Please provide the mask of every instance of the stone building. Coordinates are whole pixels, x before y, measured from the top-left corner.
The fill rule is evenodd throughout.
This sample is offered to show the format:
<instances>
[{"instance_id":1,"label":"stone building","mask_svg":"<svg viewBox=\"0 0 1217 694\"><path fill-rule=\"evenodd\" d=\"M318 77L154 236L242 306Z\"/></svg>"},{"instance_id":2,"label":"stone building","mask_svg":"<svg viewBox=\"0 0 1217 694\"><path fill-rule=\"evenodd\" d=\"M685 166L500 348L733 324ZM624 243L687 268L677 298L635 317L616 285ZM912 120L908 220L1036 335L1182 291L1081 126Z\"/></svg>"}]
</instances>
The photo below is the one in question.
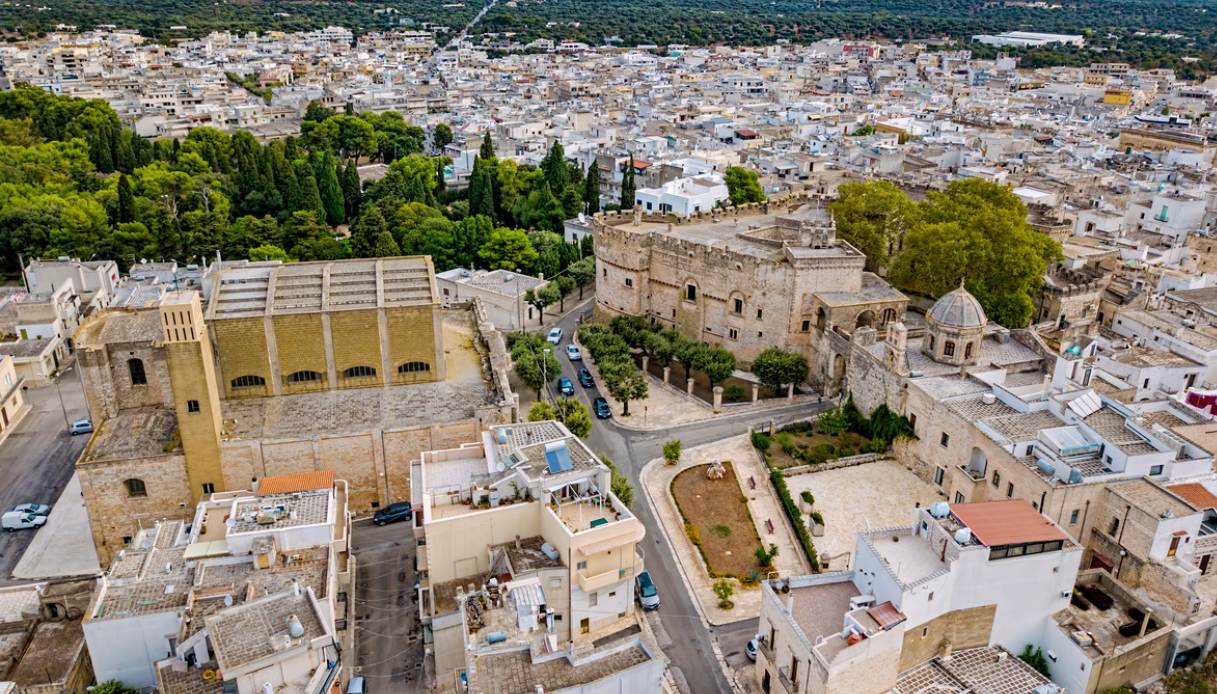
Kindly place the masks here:
<instances>
[{"instance_id":1,"label":"stone building","mask_svg":"<svg viewBox=\"0 0 1217 694\"><path fill-rule=\"evenodd\" d=\"M599 318L627 315L642 316L680 331L685 336L731 350L745 367L764 349L775 346L805 353L813 365L813 382L829 375L820 344L829 332L848 337L857 327L885 327L903 318L908 299L874 274L864 271L865 255L838 238L822 198L797 195L720 211L694 213L688 216L603 213L592 220L598 269L596 312Z\"/></svg>"},{"instance_id":2,"label":"stone building","mask_svg":"<svg viewBox=\"0 0 1217 694\"><path fill-rule=\"evenodd\" d=\"M153 308L103 311L78 332L79 357L87 402L97 430L77 465L100 559L105 563L142 527L164 518L185 518L191 506L208 493L247 488L263 476L331 469L350 483L350 507L357 513L409 496L409 465L422 451L455 446L474 437L486 425L514 420L517 406L506 377L508 359L503 343L477 303L441 307L430 260L422 257L227 268L216 277L205 300L194 290L169 293Z\"/></svg>"}]
</instances>

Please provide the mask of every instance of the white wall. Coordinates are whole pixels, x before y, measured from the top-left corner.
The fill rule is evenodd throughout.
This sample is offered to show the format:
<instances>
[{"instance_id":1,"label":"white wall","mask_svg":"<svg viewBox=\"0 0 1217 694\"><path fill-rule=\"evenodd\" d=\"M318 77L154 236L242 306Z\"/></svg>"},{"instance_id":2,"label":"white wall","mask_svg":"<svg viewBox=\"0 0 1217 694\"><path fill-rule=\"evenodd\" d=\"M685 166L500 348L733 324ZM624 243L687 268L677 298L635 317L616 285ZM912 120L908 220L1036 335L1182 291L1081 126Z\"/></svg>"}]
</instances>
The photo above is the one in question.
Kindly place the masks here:
<instances>
[{"instance_id":1,"label":"white wall","mask_svg":"<svg viewBox=\"0 0 1217 694\"><path fill-rule=\"evenodd\" d=\"M169 639L177 637L180 626L180 618L176 612L165 612L124 619L103 620L89 620L82 625L97 681L102 682L114 679L121 681L127 686L136 689L155 686L156 682L154 663L171 656Z\"/></svg>"}]
</instances>

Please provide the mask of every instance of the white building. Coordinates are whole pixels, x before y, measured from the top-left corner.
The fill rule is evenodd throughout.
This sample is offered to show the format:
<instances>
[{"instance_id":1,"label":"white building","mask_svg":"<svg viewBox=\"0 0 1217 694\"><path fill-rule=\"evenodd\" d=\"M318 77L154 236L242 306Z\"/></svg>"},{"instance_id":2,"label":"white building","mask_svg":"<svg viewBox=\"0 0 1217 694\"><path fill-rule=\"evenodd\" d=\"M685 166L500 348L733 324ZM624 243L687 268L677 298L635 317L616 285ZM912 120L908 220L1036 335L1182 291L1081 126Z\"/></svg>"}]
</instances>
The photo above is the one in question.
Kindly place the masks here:
<instances>
[{"instance_id":1,"label":"white building","mask_svg":"<svg viewBox=\"0 0 1217 694\"><path fill-rule=\"evenodd\" d=\"M666 183L656 188L637 188L634 203L648 212L671 213L681 216L688 216L693 213L710 211L729 198L728 188L719 174L708 174L703 176L677 179Z\"/></svg>"},{"instance_id":2,"label":"white building","mask_svg":"<svg viewBox=\"0 0 1217 694\"><path fill-rule=\"evenodd\" d=\"M131 688L156 687L164 694L186 694L201 690L202 683L223 683L223 690L246 694L268 691L308 694L327 690L340 676L340 653L349 646L347 633L336 631L337 594L350 583L349 524L346 481L335 481L333 471L261 478L258 492L220 492L199 503L193 522L165 521L144 530L120 553L102 579L84 619L84 634L98 681L119 680ZM136 498L144 494L143 480L126 480L127 493Z\"/></svg>"},{"instance_id":3,"label":"white building","mask_svg":"<svg viewBox=\"0 0 1217 694\"><path fill-rule=\"evenodd\" d=\"M1018 31L1013 31L995 35L972 35L972 40L988 45L1001 46L1019 46L1026 47L1051 45L1055 44L1082 47L1086 43L1083 35L1071 35Z\"/></svg>"},{"instance_id":4,"label":"white building","mask_svg":"<svg viewBox=\"0 0 1217 694\"><path fill-rule=\"evenodd\" d=\"M435 274L443 306L449 306L453 304L478 300L492 323L499 331L512 331L522 329L531 324L536 325L539 320L536 307L523 301L525 293L545 286L548 282L521 273L504 270L485 271L455 268Z\"/></svg>"},{"instance_id":5,"label":"white building","mask_svg":"<svg viewBox=\"0 0 1217 694\"><path fill-rule=\"evenodd\" d=\"M53 260L32 260L25 270L26 280L32 293L49 292L65 283L70 283L75 293L80 297L84 312L106 307L110 305L119 281L119 271L116 263L112 260L86 261L64 257Z\"/></svg>"}]
</instances>

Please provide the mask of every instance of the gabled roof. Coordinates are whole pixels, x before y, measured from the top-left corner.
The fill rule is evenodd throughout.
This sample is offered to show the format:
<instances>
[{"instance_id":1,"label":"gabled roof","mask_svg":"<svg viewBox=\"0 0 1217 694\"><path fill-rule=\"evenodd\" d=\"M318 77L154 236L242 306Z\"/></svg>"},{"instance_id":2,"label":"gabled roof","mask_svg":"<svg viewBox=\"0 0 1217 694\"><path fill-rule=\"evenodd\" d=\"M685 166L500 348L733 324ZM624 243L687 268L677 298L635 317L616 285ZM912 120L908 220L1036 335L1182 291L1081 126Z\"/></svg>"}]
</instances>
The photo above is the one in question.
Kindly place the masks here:
<instances>
[{"instance_id":1,"label":"gabled roof","mask_svg":"<svg viewBox=\"0 0 1217 694\"><path fill-rule=\"evenodd\" d=\"M258 488L257 492L259 496L266 496L316 490L328 489L334 486L336 475L334 471L324 470L285 475L264 477L258 483Z\"/></svg>"},{"instance_id":2,"label":"gabled roof","mask_svg":"<svg viewBox=\"0 0 1217 694\"><path fill-rule=\"evenodd\" d=\"M1200 483L1186 483L1169 486L1168 490L1198 509L1217 509L1217 497Z\"/></svg>"}]
</instances>

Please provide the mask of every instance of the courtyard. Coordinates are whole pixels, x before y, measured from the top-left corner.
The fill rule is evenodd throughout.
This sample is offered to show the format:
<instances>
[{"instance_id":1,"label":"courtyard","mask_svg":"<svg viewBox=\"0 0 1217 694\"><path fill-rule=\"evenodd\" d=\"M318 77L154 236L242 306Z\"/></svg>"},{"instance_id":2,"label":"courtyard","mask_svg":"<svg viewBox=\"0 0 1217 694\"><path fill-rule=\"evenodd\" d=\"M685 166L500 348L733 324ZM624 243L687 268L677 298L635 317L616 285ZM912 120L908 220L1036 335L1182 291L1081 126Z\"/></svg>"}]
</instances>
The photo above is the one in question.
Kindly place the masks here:
<instances>
[{"instance_id":1,"label":"courtyard","mask_svg":"<svg viewBox=\"0 0 1217 694\"><path fill-rule=\"evenodd\" d=\"M795 475L785 478L793 498L802 506L799 498L805 489L814 496L814 510L822 515L825 527L823 536L813 538L825 571L848 568L854 547L857 532L865 530L912 524L916 505L924 506L944 499L937 488L922 480L897 462L889 459L836 469Z\"/></svg>"}]
</instances>

